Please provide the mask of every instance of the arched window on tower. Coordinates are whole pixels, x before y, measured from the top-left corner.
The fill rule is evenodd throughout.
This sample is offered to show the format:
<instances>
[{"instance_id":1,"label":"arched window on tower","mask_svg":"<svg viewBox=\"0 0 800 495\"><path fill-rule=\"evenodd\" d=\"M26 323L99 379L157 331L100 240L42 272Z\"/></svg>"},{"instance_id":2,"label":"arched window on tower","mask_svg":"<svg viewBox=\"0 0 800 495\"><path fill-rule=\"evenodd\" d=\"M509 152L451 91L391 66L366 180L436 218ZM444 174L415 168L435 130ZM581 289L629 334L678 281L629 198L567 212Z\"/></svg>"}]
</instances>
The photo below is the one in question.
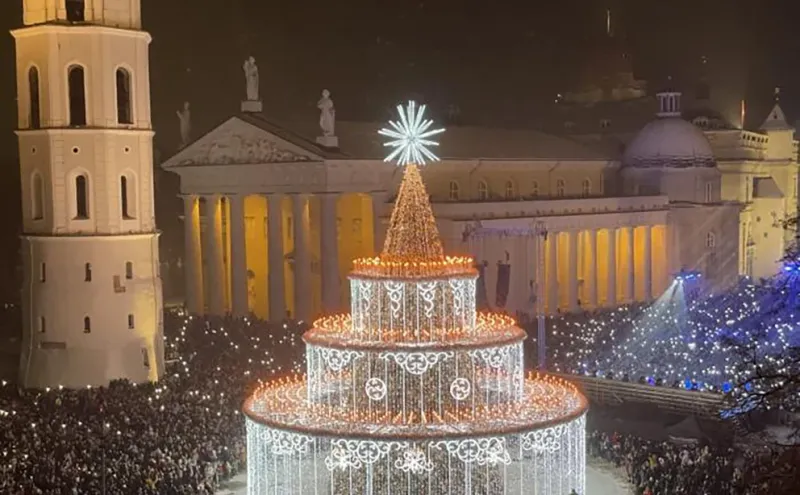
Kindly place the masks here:
<instances>
[{"instance_id":1,"label":"arched window on tower","mask_svg":"<svg viewBox=\"0 0 800 495\"><path fill-rule=\"evenodd\" d=\"M705 183L704 197L704 201L707 203L711 203L713 199L713 183L710 181Z\"/></svg>"},{"instance_id":2,"label":"arched window on tower","mask_svg":"<svg viewBox=\"0 0 800 495\"><path fill-rule=\"evenodd\" d=\"M41 125L40 108L40 91L39 72L37 67L33 66L29 68L28 76L30 104L29 111L29 127L32 129L39 129Z\"/></svg>"},{"instance_id":3,"label":"arched window on tower","mask_svg":"<svg viewBox=\"0 0 800 495\"><path fill-rule=\"evenodd\" d=\"M556 195L557 197L561 197L565 196L565 180L563 179L558 179L556 182Z\"/></svg>"},{"instance_id":4,"label":"arched window on tower","mask_svg":"<svg viewBox=\"0 0 800 495\"><path fill-rule=\"evenodd\" d=\"M66 10L67 20L71 22L81 22L85 21L85 0L66 0L65 3Z\"/></svg>"},{"instance_id":5,"label":"arched window on tower","mask_svg":"<svg viewBox=\"0 0 800 495\"><path fill-rule=\"evenodd\" d=\"M44 189L42 175L38 172L34 172L32 177L31 190L31 218L34 220L42 220L44 217Z\"/></svg>"},{"instance_id":6,"label":"arched window on tower","mask_svg":"<svg viewBox=\"0 0 800 495\"><path fill-rule=\"evenodd\" d=\"M85 75L83 66L74 65L69 68L68 73L69 113L69 122L70 126L85 126L87 113L86 108Z\"/></svg>"},{"instance_id":7,"label":"arched window on tower","mask_svg":"<svg viewBox=\"0 0 800 495\"><path fill-rule=\"evenodd\" d=\"M136 218L136 208L137 204L136 187L136 182L134 176L127 174L120 177L120 191L121 213L123 219L132 219Z\"/></svg>"},{"instance_id":8,"label":"arched window on tower","mask_svg":"<svg viewBox=\"0 0 800 495\"><path fill-rule=\"evenodd\" d=\"M88 177L82 174L77 176L75 179L75 219L89 219L89 196L88 198L89 188Z\"/></svg>"},{"instance_id":9,"label":"arched window on tower","mask_svg":"<svg viewBox=\"0 0 800 495\"><path fill-rule=\"evenodd\" d=\"M485 201L489 199L489 191L487 182L483 180L480 180L477 187L478 191L478 200Z\"/></svg>"},{"instance_id":10,"label":"arched window on tower","mask_svg":"<svg viewBox=\"0 0 800 495\"><path fill-rule=\"evenodd\" d=\"M449 199L452 201L458 201L459 199L459 193L460 191L458 182L457 182L453 180L449 182Z\"/></svg>"},{"instance_id":11,"label":"arched window on tower","mask_svg":"<svg viewBox=\"0 0 800 495\"><path fill-rule=\"evenodd\" d=\"M125 219L130 218L129 211L128 185L127 177L123 176L120 179L120 187L121 209L122 217Z\"/></svg>"},{"instance_id":12,"label":"arched window on tower","mask_svg":"<svg viewBox=\"0 0 800 495\"><path fill-rule=\"evenodd\" d=\"M133 124L131 94L131 77L130 72L123 68L118 68L116 72L116 86L117 108L118 124Z\"/></svg>"},{"instance_id":13,"label":"arched window on tower","mask_svg":"<svg viewBox=\"0 0 800 495\"><path fill-rule=\"evenodd\" d=\"M91 333L91 321L90 317L86 316L85 318L84 316L84 333Z\"/></svg>"},{"instance_id":14,"label":"arched window on tower","mask_svg":"<svg viewBox=\"0 0 800 495\"><path fill-rule=\"evenodd\" d=\"M582 182L582 197L586 197L590 196L592 192L591 187L591 182L589 178L585 178Z\"/></svg>"},{"instance_id":15,"label":"arched window on tower","mask_svg":"<svg viewBox=\"0 0 800 495\"><path fill-rule=\"evenodd\" d=\"M510 200L510 199L514 199L516 196L515 188L514 186L514 182L510 180L508 180L505 184L505 199Z\"/></svg>"}]
</instances>

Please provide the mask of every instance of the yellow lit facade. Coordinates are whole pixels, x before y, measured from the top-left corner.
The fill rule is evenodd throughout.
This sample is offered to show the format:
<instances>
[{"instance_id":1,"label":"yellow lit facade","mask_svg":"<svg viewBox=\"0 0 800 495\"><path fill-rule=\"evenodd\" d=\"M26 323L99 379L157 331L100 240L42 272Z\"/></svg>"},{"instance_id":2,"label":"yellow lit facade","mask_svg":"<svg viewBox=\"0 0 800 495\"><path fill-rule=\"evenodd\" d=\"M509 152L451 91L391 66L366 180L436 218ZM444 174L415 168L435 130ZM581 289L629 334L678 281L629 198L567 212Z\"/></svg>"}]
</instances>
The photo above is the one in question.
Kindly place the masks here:
<instances>
[{"instance_id":1,"label":"yellow lit facade","mask_svg":"<svg viewBox=\"0 0 800 495\"><path fill-rule=\"evenodd\" d=\"M773 129L747 135L759 142L743 141L746 131L709 131L704 134L718 158L709 166L642 168L627 166L621 158L569 140L537 132L457 127L442 135L441 162L421 168L446 253L472 256L480 267L479 298L492 309L530 315L540 298L549 313L584 310L658 298L680 269L702 271L710 288L723 288L743 275L768 276L775 272L786 235L772 219L785 217L796 210L796 144L787 132ZM180 175L186 215L186 245L187 305L193 312L248 314L273 319L289 316L304 319L345 309L349 303L346 279L354 259L377 255L381 250L392 205L401 177L400 169L382 161L384 151L374 123L337 122L337 148L326 147L265 119L259 114L244 113L225 122L169 159L162 167ZM211 210L218 220L207 222ZM280 211L270 216L271 206Z\"/></svg>"}]
</instances>

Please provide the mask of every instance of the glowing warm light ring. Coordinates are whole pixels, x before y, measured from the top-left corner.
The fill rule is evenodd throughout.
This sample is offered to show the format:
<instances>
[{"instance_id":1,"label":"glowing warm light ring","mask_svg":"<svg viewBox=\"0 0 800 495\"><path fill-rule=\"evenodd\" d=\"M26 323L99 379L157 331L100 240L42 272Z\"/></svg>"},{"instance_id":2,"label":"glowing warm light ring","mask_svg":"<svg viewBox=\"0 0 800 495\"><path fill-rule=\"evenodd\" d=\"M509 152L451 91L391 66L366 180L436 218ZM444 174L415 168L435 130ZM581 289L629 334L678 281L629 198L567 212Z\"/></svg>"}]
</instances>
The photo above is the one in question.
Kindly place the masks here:
<instances>
[{"instance_id":1,"label":"glowing warm light ring","mask_svg":"<svg viewBox=\"0 0 800 495\"><path fill-rule=\"evenodd\" d=\"M422 261L406 260L400 261L388 260L378 257L357 259L353 261L353 269L350 277L395 278L403 279L408 278L418 279L429 278L442 278L450 276L472 276L477 277L478 273L474 266L474 259L470 257L446 257L440 261Z\"/></svg>"},{"instance_id":2,"label":"glowing warm light ring","mask_svg":"<svg viewBox=\"0 0 800 495\"><path fill-rule=\"evenodd\" d=\"M323 317L314 321L313 325L316 330L337 334L356 334L352 326L352 318L350 314L338 314ZM504 329L508 327L512 327L516 325L516 320L512 317L502 313L481 312L477 314L476 329L476 333L483 332L489 333L496 329Z\"/></svg>"},{"instance_id":3,"label":"glowing warm light ring","mask_svg":"<svg viewBox=\"0 0 800 495\"><path fill-rule=\"evenodd\" d=\"M496 346L503 346L524 340L527 335L524 330L515 326L516 322L512 317L498 313L478 313L475 331L460 329L449 331L435 331L434 335L446 337L422 341L399 331L395 332L385 329L373 333L380 336L381 340L367 340L362 333L353 329L351 316L347 314L327 316L316 320L312 329L304 333L303 339L306 344L343 349L372 351L377 350L423 350L428 351L481 349Z\"/></svg>"},{"instance_id":4,"label":"glowing warm light ring","mask_svg":"<svg viewBox=\"0 0 800 495\"><path fill-rule=\"evenodd\" d=\"M326 348L334 348L344 350L374 351L391 350L398 350L405 352L461 351L490 349L497 346L501 347L523 341L527 336L524 330L513 326L495 328L485 333L476 335L454 335L452 340L424 342L410 341L405 342L400 340L368 341L356 338L351 334L331 333L318 329L309 330L302 337L306 344Z\"/></svg>"},{"instance_id":5,"label":"glowing warm light ring","mask_svg":"<svg viewBox=\"0 0 800 495\"><path fill-rule=\"evenodd\" d=\"M464 419L457 421L437 421L430 419L413 423L394 423L390 416L371 415L333 408L318 404L309 404L305 399L305 381L300 379L283 379L263 385L244 403L243 412L253 421L270 427L295 433L329 437L397 440L475 438L524 432L551 427L570 422L582 416L588 410L588 404L584 396L569 382L547 375L538 376L531 374L526 381L526 393L523 401L513 405L506 404L482 407L472 413L465 408L453 409L456 415L460 410Z\"/></svg>"}]
</instances>

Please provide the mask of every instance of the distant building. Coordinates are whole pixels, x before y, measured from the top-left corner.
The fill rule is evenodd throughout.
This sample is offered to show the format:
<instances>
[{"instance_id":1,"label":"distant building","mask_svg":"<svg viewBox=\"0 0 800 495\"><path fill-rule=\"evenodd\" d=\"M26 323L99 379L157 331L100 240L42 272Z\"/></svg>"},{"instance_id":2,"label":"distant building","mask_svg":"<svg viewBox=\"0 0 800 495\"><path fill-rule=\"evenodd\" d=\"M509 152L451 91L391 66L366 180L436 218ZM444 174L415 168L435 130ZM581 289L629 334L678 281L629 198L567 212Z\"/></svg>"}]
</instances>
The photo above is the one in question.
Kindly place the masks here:
<instances>
[{"instance_id":1,"label":"distant building","mask_svg":"<svg viewBox=\"0 0 800 495\"><path fill-rule=\"evenodd\" d=\"M162 295L153 196L153 159L148 50L151 37L141 29L140 1L25 0L23 12L23 27L12 32L16 42L19 146L23 208L22 260L23 268L22 304L24 321L20 381L24 387L81 387L106 384L115 378L141 382L158 379L163 371Z\"/></svg>"}]
</instances>

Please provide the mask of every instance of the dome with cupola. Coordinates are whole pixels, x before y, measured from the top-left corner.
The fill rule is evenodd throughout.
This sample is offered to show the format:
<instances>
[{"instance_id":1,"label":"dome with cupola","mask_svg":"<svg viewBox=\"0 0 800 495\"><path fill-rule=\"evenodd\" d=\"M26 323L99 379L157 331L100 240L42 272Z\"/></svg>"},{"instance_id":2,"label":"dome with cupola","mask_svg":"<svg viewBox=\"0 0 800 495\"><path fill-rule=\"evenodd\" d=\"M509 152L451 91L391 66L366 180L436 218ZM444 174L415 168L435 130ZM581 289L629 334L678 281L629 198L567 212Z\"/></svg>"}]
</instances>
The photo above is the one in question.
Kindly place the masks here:
<instances>
[{"instance_id":1,"label":"dome with cupola","mask_svg":"<svg viewBox=\"0 0 800 495\"><path fill-rule=\"evenodd\" d=\"M657 118L642 128L626 147L623 156L622 163L624 167L653 168L715 167L716 163L711 145L700 128L682 118L680 110L681 93L670 91L666 91L658 94L659 108Z\"/></svg>"}]
</instances>

